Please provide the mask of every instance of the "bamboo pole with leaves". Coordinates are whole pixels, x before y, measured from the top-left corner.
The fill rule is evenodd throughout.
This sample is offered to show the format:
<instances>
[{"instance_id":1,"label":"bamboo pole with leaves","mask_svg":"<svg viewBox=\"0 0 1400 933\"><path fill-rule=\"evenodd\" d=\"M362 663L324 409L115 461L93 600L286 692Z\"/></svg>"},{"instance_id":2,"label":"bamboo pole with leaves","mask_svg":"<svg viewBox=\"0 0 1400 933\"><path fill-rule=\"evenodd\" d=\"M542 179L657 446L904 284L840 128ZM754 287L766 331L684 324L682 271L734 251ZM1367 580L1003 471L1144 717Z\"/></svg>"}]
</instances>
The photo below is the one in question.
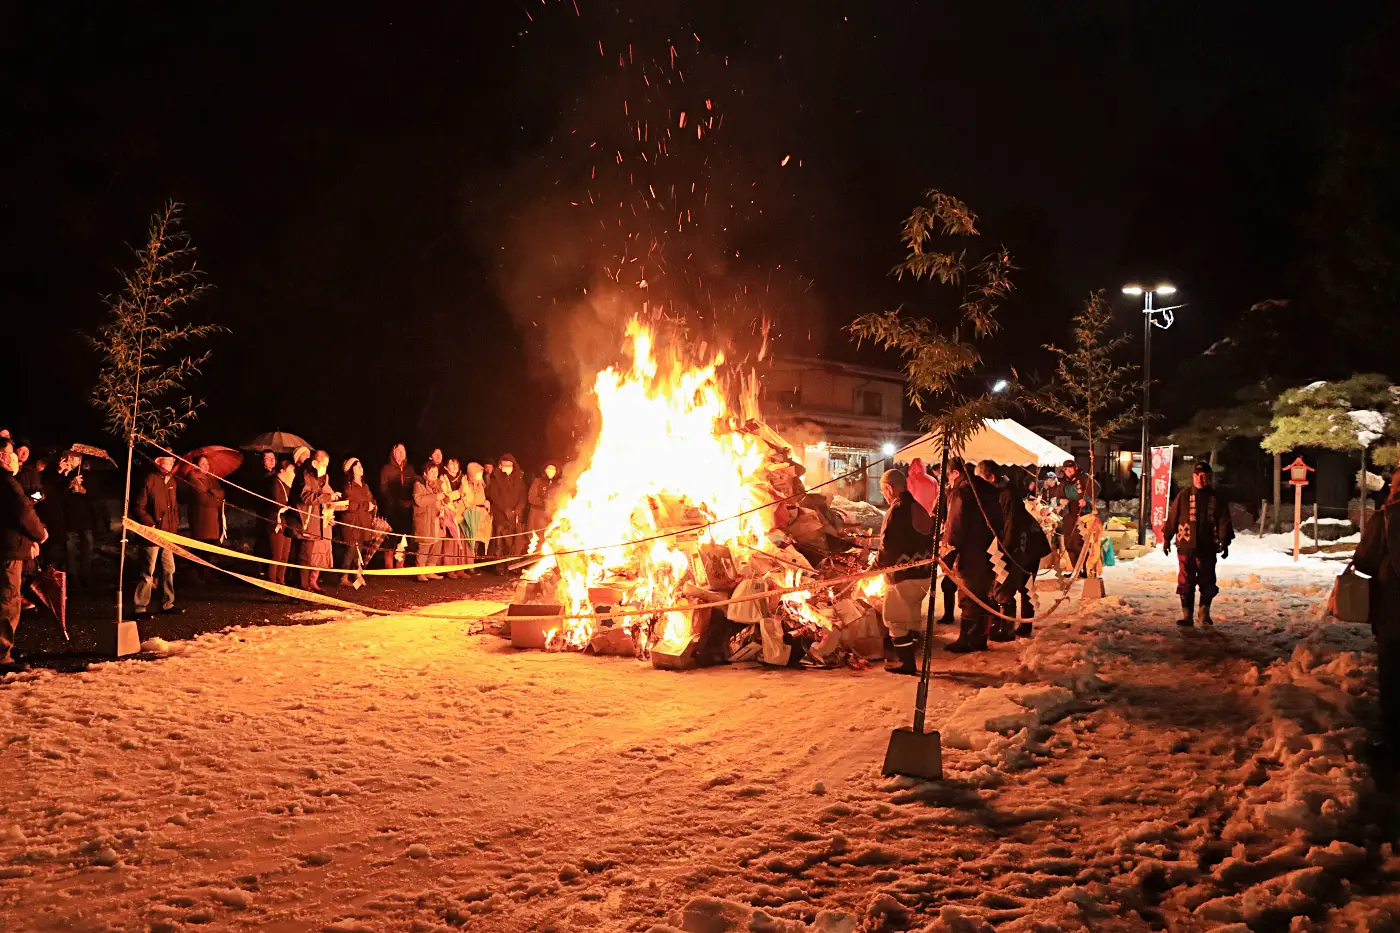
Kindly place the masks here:
<instances>
[{"instance_id":1,"label":"bamboo pole with leaves","mask_svg":"<svg viewBox=\"0 0 1400 933\"><path fill-rule=\"evenodd\" d=\"M907 256L890 271L898 278L928 279L950 288L958 296L954 313L940 316L953 319L940 328L931 317L898 310L861 314L846 328L858 343L866 340L902 355L908 400L921 414L923 426L934 434L941 446L943 466L940 482L946 482L949 454L958 452L987 419L996 415L996 404L977 375L982 360L975 341L989 337L999 328L995 312L1013 289L1010 274L1014 268L1006 248L999 248L970 263L963 243L979 234L976 217L961 200L937 190L929 190L904 222L902 236ZM921 672L914 713L914 732L923 733L931 668L934 594L937 590L938 562L930 566L930 595L924 635ZM935 554L940 547L946 496L940 496L934 531Z\"/></svg>"},{"instance_id":2,"label":"bamboo pole with leaves","mask_svg":"<svg viewBox=\"0 0 1400 933\"><path fill-rule=\"evenodd\" d=\"M1139 367L1116 362L1115 355L1130 341L1126 334L1114 335L1112 310L1101 291L1091 294L1082 311L1076 315L1072 329L1073 345L1068 349L1049 344L1044 348L1057 356L1057 369L1050 383L1039 392L1027 396L1028 403L1044 413L1062 420L1076 430L1089 446L1088 508L1092 511L1096 508L1097 489L1096 450L1100 443L1137 420L1139 408L1131 401L1140 389L1140 383L1132 377Z\"/></svg>"},{"instance_id":3,"label":"bamboo pole with leaves","mask_svg":"<svg viewBox=\"0 0 1400 933\"><path fill-rule=\"evenodd\" d=\"M118 623L122 621L122 601L135 442L141 437L168 446L193 420L204 403L187 394L186 384L208 358L208 351L191 354L178 353L179 346L198 342L224 329L214 324L178 321L177 313L211 289L195 259L196 250L182 226L182 205L173 201L151 216L144 245L133 248L133 269L119 273L124 284L120 292L105 298L109 319L89 341L102 360L91 402L104 413L108 431L128 443L116 606Z\"/></svg>"}]
</instances>

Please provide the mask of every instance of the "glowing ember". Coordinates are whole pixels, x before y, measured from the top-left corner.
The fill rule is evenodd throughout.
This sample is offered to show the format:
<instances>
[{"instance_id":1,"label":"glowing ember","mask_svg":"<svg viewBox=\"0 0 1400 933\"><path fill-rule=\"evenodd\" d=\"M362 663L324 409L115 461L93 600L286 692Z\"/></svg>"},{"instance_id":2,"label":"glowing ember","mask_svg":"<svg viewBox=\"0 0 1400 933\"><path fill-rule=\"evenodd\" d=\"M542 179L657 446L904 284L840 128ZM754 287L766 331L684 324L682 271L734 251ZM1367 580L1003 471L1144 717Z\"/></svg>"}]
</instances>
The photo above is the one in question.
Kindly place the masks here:
<instances>
[{"instance_id":1,"label":"glowing ember","mask_svg":"<svg viewBox=\"0 0 1400 933\"><path fill-rule=\"evenodd\" d=\"M686 603L682 585L704 578L697 551L702 543L768 550L766 534L772 528L773 510L761 509L733 518L775 498L763 469L772 447L739 427L741 419L731 408L718 376L722 355L702 365L689 365L673 353L658 361L651 330L634 319L627 328L631 360L628 369L609 368L598 374L593 391L600 415L600 432L586 468L574 481L574 495L558 508L538 547L544 558L526 574L527 581L556 581L556 598L568 613L590 613L589 588L606 585L621 590L623 606L660 609ZM690 612L671 611L654 620L656 640L684 648L690 637ZM561 647L582 648L594 634L594 620L566 619L560 633ZM621 621L630 633L651 623L655 617L633 616ZM712 522L702 530L668 534Z\"/></svg>"}]
</instances>

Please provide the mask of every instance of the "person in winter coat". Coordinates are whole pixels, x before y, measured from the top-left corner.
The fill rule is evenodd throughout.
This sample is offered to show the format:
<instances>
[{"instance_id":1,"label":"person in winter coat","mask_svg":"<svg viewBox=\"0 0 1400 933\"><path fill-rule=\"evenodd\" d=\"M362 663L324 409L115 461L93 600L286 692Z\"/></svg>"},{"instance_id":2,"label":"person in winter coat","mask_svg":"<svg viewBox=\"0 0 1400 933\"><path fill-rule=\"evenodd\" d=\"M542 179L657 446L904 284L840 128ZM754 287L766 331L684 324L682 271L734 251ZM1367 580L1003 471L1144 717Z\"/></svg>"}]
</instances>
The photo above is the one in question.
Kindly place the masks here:
<instances>
[{"instance_id":1,"label":"person in winter coat","mask_svg":"<svg viewBox=\"0 0 1400 933\"><path fill-rule=\"evenodd\" d=\"M462 487L464 510L462 520L464 534L471 558L485 557L492 533L492 520L486 496L486 476L481 463L469 462Z\"/></svg>"},{"instance_id":2,"label":"person in winter coat","mask_svg":"<svg viewBox=\"0 0 1400 933\"><path fill-rule=\"evenodd\" d=\"M956 582L946 574L942 574L939 585L943 608L939 623L947 625L957 624L958 591ZM958 458L949 458L947 489L955 490L964 484L966 471L964 462Z\"/></svg>"},{"instance_id":3,"label":"person in winter coat","mask_svg":"<svg viewBox=\"0 0 1400 933\"><path fill-rule=\"evenodd\" d=\"M443 470L440 481L446 498L441 516L443 543L442 566L459 566L469 563L469 546L462 529L462 519L466 510L463 488L467 479L461 471L460 461L455 458L449 458ZM460 569L445 574L450 578L465 578L466 572Z\"/></svg>"},{"instance_id":4,"label":"person in winter coat","mask_svg":"<svg viewBox=\"0 0 1400 933\"><path fill-rule=\"evenodd\" d=\"M195 467L187 480L191 493L189 511L190 537L216 546L224 538L223 515L225 492L218 478L208 472L209 458L201 456L196 462ZM206 568L196 567L195 578L204 584L211 580L213 571ZM213 554L203 554L206 560L213 560Z\"/></svg>"},{"instance_id":5,"label":"person in winter coat","mask_svg":"<svg viewBox=\"0 0 1400 933\"><path fill-rule=\"evenodd\" d=\"M345 586L357 581L362 585L364 578L360 573L373 559L373 553L366 553L373 530L373 523L376 516L377 503L364 480L364 468L360 459L352 457L344 462L342 472L345 477L345 488L342 496L346 502L346 508L340 521L342 540L345 546L342 557L342 568L348 572L341 576L340 585Z\"/></svg>"},{"instance_id":6,"label":"person in winter coat","mask_svg":"<svg viewBox=\"0 0 1400 933\"><path fill-rule=\"evenodd\" d=\"M300 545L297 563L303 565L301 576L303 588L315 592L324 592L319 585L320 571L333 567L332 538L335 504L341 497L331 489L327 476L330 455L324 450L318 450L302 469L300 494L297 503L300 525Z\"/></svg>"},{"instance_id":7,"label":"person in winter coat","mask_svg":"<svg viewBox=\"0 0 1400 933\"><path fill-rule=\"evenodd\" d=\"M1079 472L1077 464L1072 460L1066 460L1063 466L1063 479L1058 488L1058 496L1062 511L1062 526L1065 549L1073 567L1077 565L1084 542L1078 519L1088 506L1092 506L1092 486Z\"/></svg>"},{"instance_id":8,"label":"person in winter coat","mask_svg":"<svg viewBox=\"0 0 1400 933\"><path fill-rule=\"evenodd\" d=\"M268 578L270 582L285 586L287 566L292 555L293 544L300 527L291 493L296 477L296 465L289 460L282 460L267 487L267 496L274 501L271 514L271 523L263 525L267 539L266 548L270 558L277 563L269 565Z\"/></svg>"},{"instance_id":9,"label":"person in winter coat","mask_svg":"<svg viewBox=\"0 0 1400 933\"><path fill-rule=\"evenodd\" d=\"M881 475L881 492L889 506L881 531L881 544L875 560L875 567L892 567L927 559L933 554L932 522L928 512L917 502L907 488L907 477L901 470L891 469ZM898 662L885 667L890 673L919 674L915 656L916 633L926 633L923 601L929 594L930 571L925 567L914 567L886 574L887 587L884 604L884 618Z\"/></svg>"},{"instance_id":10,"label":"person in winter coat","mask_svg":"<svg viewBox=\"0 0 1400 933\"><path fill-rule=\"evenodd\" d=\"M0 672L17 668L12 651L22 606L21 588L25 563L37 555L40 545L48 539L48 533L35 511L32 500L25 494L16 477L20 466L13 443L8 437L0 439L0 557L3 561L3 574L0 578Z\"/></svg>"},{"instance_id":11,"label":"person in winter coat","mask_svg":"<svg viewBox=\"0 0 1400 933\"><path fill-rule=\"evenodd\" d=\"M969 474L963 484L954 489L949 499L944 539L944 560L953 566L967 592L962 594L959 637L945 649L957 653L986 650L989 633L989 616L983 605L996 606L995 593L1000 582L992 561L993 547L997 542L997 530L1003 526L998 489L979 476Z\"/></svg>"},{"instance_id":12,"label":"person in winter coat","mask_svg":"<svg viewBox=\"0 0 1400 933\"><path fill-rule=\"evenodd\" d=\"M487 498L491 508L496 555L503 558L515 558L524 554L527 543L526 536L522 534L527 503L527 492L518 462L513 455L506 453L499 460L498 467L488 479L486 489ZM506 565L501 564L497 572L503 572Z\"/></svg>"},{"instance_id":13,"label":"person in winter coat","mask_svg":"<svg viewBox=\"0 0 1400 933\"><path fill-rule=\"evenodd\" d=\"M445 496L442 490L437 466L429 462L413 487L413 534L415 538L415 560L420 572L417 578L419 582L444 579L441 575L431 572L431 568L441 565L442 535L441 519Z\"/></svg>"},{"instance_id":14,"label":"person in winter coat","mask_svg":"<svg viewBox=\"0 0 1400 933\"><path fill-rule=\"evenodd\" d=\"M392 530L401 540L389 540L384 543L385 567L402 566L406 547L400 547L402 536L412 535L414 504L414 486L418 477L412 466L408 465L406 450L404 444L396 444L391 450L391 461L382 468L379 479L379 502L383 517L390 525Z\"/></svg>"},{"instance_id":15,"label":"person in winter coat","mask_svg":"<svg viewBox=\"0 0 1400 933\"><path fill-rule=\"evenodd\" d=\"M997 619L991 627L990 638L997 641L1010 641L1017 637L1031 637L1034 612L1029 587L1035 576L1041 560L1050 552L1050 544L1042 528L1025 506L1025 496L1014 478L1000 480L995 462L987 460L978 464L977 475L999 486L998 502L1002 516L1002 527L997 531L1006 565L1006 579L999 584L995 593L998 609L1005 616L1026 620L1017 625L1005 619ZM1020 598L1020 613L1016 613L1018 593Z\"/></svg>"},{"instance_id":16,"label":"person in winter coat","mask_svg":"<svg viewBox=\"0 0 1400 933\"><path fill-rule=\"evenodd\" d=\"M81 454L71 454L68 458L71 468L65 473L66 481L59 494L67 533L65 544L65 565L70 590L80 582L84 585L91 583L95 536L98 524L98 508L94 497L87 492Z\"/></svg>"},{"instance_id":17,"label":"person in winter coat","mask_svg":"<svg viewBox=\"0 0 1400 933\"><path fill-rule=\"evenodd\" d=\"M1388 499L1374 517L1370 518L1354 557L1354 568L1370 577L1369 619L1376 641L1382 763L1388 770L1400 765L1400 470L1392 477Z\"/></svg>"},{"instance_id":18,"label":"person in winter coat","mask_svg":"<svg viewBox=\"0 0 1400 933\"><path fill-rule=\"evenodd\" d=\"M156 469L148 474L139 491L132 509L134 519L140 524L170 533L177 533L179 529L179 514L176 483L173 473L175 457L163 456L155 458ZM159 561L162 576L161 591L161 611L166 614L183 612L175 604L175 561L173 549L147 543L145 557L133 596L133 608L138 619L148 616L157 565Z\"/></svg>"},{"instance_id":19,"label":"person in winter coat","mask_svg":"<svg viewBox=\"0 0 1400 933\"><path fill-rule=\"evenodd\" d=\"M1173 540L1176 541L1179 567L1177 592L1181 600L1183 615L1177 624L1183 627L1193 627L1193 610L1196 589L1200 594L1200 620L1203 625L1213 625L1209 607L1218 590L1216 579L1216 558L1228 558L1228 546L1234 535L1228 502L1212 485L1212 469L1208 463L1198 461L1192 471L1193 488L1180 492L1171 504L1163 529L1163 551L1170 556Z\"/></svg>"},{"instance_id":20,"label":"person in winter coat","mask_svg":"<svg viewBox=\"0 0 1400 933\"><path fill-rule=\"evenodd\" d=\"M528 494L528 518L527 527L529 531L540 533L550 524L555 503L554 499L558 483L558 469L555 464L550 463L545 466L543 473L532 482Z\"/></svg>"}]
</instances>

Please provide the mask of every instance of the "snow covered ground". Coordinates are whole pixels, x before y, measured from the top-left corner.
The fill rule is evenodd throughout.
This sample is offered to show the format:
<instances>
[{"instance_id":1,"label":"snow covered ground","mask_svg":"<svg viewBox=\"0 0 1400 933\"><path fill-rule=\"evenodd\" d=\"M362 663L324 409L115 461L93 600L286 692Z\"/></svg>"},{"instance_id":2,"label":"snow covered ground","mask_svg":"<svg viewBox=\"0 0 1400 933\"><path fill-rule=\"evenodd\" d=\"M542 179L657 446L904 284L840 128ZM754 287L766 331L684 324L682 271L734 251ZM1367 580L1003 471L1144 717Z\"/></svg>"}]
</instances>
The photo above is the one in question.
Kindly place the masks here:
<instances>
[{"instance_id":1,"label":"snow covered ground","mask_svg":"<svg viewBox=\"0 0 1400 933\"><path fill-rule=\"evenodd\" d=\"M1400 870L1360 751L1374 691L1368 631L1325 621L1319 608L1341 563L1310 558L1296 565L1271 544L1243 539L1224 564L1215 630L1177 631L1173 563L1158 553L1108 571L1109 599L1048 621L1034 639L967 659L936 652L930 719L944 730L946 781L930 784L879 776L889 729L908 723L915 682L876 671L777 671L748 666L670 674L630 660L512 651L504 641L423 617L355 618L323 625L247 628L159 646L162 659L101 664L76 675L44 671L7 678L0 694L0 930L501 931L797 931L1316 930L1390 930Z\"/></svg>"}]
</instances>

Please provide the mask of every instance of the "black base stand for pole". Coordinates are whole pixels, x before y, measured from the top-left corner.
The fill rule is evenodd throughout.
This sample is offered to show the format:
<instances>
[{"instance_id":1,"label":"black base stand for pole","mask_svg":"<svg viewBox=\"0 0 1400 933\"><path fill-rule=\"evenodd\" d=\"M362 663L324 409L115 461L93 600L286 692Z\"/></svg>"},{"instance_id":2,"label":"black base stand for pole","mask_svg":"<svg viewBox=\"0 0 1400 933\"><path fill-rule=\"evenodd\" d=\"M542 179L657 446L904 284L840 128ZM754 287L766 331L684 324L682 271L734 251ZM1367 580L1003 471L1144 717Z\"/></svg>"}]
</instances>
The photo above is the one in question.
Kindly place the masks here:
<instances>
[{"instance_id":1,"label":"black base stand for pole","mask_svg":"<svg viewBox=\"0 0 1400 933\"><path fill-rule=\"evenodd\" d=\"M929 781L942 780L941 739L939 732L924 729L931 668L935 595L938 591L938 562L935 558L931 565L928 607L922 649L922 663L916 701L913 726L895 729L892 733L882 771L885 776L900 775ZM945 433L940 480L942 487L936 512L932 539L935 557L939 552L944 522L949 456L947 438Z\"/></svg>"}]
</instances>

